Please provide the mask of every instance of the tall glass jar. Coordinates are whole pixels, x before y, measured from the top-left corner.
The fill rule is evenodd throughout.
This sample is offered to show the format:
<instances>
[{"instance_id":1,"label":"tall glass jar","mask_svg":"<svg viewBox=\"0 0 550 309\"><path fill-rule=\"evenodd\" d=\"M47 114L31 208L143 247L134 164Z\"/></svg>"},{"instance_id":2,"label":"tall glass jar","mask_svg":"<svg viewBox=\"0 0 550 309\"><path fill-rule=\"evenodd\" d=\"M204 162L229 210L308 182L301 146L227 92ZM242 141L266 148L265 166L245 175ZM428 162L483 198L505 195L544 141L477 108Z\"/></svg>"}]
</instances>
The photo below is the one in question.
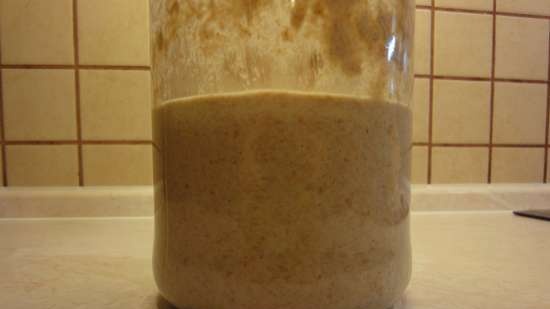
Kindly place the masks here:
<instances>
[{"instance_id":1,"label":"tall glass jar","mask_svg":"<svg viewBox=\"0 0 550 309\"><path fill-rule=\"evenodd\" d=\"M409 229L411 122L410 104L413 81L412 56L414 0L151 0L154 105L155 217L154 271L160 294L179 308L254 309L385 309L395 303L408 284L411 268Z\"/></svg>"}]
</instances>

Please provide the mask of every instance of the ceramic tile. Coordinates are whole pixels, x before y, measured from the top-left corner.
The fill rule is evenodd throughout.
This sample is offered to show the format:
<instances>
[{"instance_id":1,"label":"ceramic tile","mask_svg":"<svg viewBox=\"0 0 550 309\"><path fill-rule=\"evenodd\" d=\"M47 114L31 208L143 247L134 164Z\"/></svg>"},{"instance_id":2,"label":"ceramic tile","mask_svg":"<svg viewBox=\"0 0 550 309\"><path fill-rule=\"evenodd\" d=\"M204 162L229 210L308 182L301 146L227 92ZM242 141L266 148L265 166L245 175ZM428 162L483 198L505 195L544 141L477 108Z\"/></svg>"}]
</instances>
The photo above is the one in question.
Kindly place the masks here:
<instances>
[{"instance_id":1,"label":"ceramic tile","mask_svg":"<svg viewBox=\"0 0 550 309\"><path fill-rule=\"evenodd\" d=\"M81 101L82 123L82 135L84 139L101 140L151 140L150 72L144 71L89 70L82 70L81 75Z\"/></svg>"},{"instance_id":2,"label":"ceramic tile","mask_svg":"<svg viewBox=\"0 0 550 309\"><path fill-rule=\"evenodd\" d=\"M3 175L3 163L2 165L3 155L1 151L0 152L0 186L4 186Z\"/></svg>"},{"instance_id":3,"label":"ceramic tile","mask_svg":"<svg viewBox=\"0 0 550 309\"><path fill-rule=\"evenodd\" d=\"M454 8L463 9L479 10L488 11L486 10L492 11L493 7L493 0L435 0L436 7Z\"/></svg>"},{"instance_id":4,"label":"ceramic tile","mask_svg":"<svg viewBox=\"0 0 550 309\"><path fill-rule=\"evenodd\" d=\"M495 67L495 77L501 78L534 79L545 80L548 78L549 30L549 24L548 20L541 19L523 18L504 16L497 16L496 25L496 44Z\"/></svg>"},{"instance_id":5,"label":"ceramic tile","mask_svg":"<svg viewBox=\"0 0 550 309\"><path fill-rule=\"evenodd\" d=\"M72 1L68 0L1 0L0 5L0 32L2 63L9 64L74 64Z\"/></svg>"},{"instance_id":6,"label":"ceramic tile","mask_svg":"<svg viewBox=\"0 0 550 309\"><path fill-rule=\"evenodd\" d=\"M520 83L496 82L495 87L494 122L494 143L503 143L539 144L544 143L545 135L547 100L547 85Z\"/></svg>"},{"instance_id":7,"label":"ceramic tile","mask_svg":"<svg viewBox=\"0 0 550 309\"><path fill-rule=\"evenodd\" d=\"M94 186L98 185L102 186L125 185L148 185L152 184L152 150L150 145L83 145L83 152L84 184L87 186Z\"/></svg>"},{"instance_id":8,"label":"ceramic tile","mask_svg":"<svg viewBox=\"0 0 550 309\"><path fill-rule=\"evenodd\" d=\"M76 140L76 116L74 74L74 70L39 70L17 69L4 69L3 74L4 110L5 136L7 140Z\"/></svg>"},{"instance_id":9,"label":"ceramic tile","mask_svg":"<svg viewBox=\"0 0 550 309\"><path fill-rule=\"evenodd\" d=\"M412 163L411 182L414 184L423 184L427 183L428 165L428 146L414 146L412 150Z\"/></svg>"},{"instance_id":10,"label":"ceramic tile","mask_svg":"<svg viewBox=\"0 0 550 309\"><path fill-rule=\"evenodd\" d=\"M445 183L482 183L487 181L488 171L488 148L484 147L434 147L432 150L432 183L438 184Z\"/></svg>"},{"instance_id":11,"label":"ceramic tile","mask_svg":"<svg viewBox=\"0 0 550 309\"><path fill-rule=\"evenodd\" d=\"M497 183L518 183L541 182L543 178L544 154L544 148L493 148L492 169L492 182Z\"/></svg>"},{"instance_id":12,"label":"ceramic tile","mask_svg":"<svg viewBox=\"0 0 550 309\"><path fill-rule=\"evenodd\" d=\"M413 103L413 142L428 142L429 118L429 79L417 78L415 80Z\"/></svg>"},{"instance_id":13,"label":"ceramic tile","mask_svg":"<svg viewBox=\"0 0 550 309\"><path fill-rule=\"evenodd\" d=\"M82 64L127 65L149 65L149 30L148 21L149 17L147 0L83 0L78 2L79 34L80 60Z\"/></svg>"},{"instance_id":14,"label":"ceramic tile","mask_svg":"<svg viewBox=\"0 0 550 309\"><path fill-rule=\"evenodd\" d=\"M23 70L3 69L4 121L5 135L8 140L76 140L74 72L70 70ZM81 70L83 138L94 140L147 140L151 139L149 91L149 73L137 71L107 71ZM3 62L11 64L73 64L73 49L72 0L0 0L0 42ZM79 17L80 59L83 64L132 65L149 65L148 18L147 0L77 0ZM436 15L435 44L435 75L490 77L492 15L437 11ZM488 82L438 81L434 82L434 143L486 143L488 139ZM550 27L548 20L497 16L495 77L515 79L548 79L548 34ZM544 84L518 84L497 82L495 88L494 142L510 144L544 144L547 92ZM10 145L6 159L14 164L6 171L13 180L9 184L50 185L78 184L78 169L74 145L48 145L34 146ZM150 166L138 162L147 160L149 145L86 145L88 155L88 180L90 184L150 183L147 170L130 171L129 165ZM433 182L486 182L486 148L459 148L435 147L434 151ZM493 175L497 182L520 181L541 182L540 148L521 149L496 147L494 167L505 166ZM430 10L416 9L415 74L430 74ZM428 143L429 80L418 78L415 87L413 140L418 143ZM497 11L550 16L550 0L497 0ZM413 160L411 180L415 183L427 183L427 146L414 146L412 153ZM436 6L461 9L492 10L492 0L435 0ZM103 164L122 170L120 176L93 167ZM516 165L525 160L530 160L525 171ZM431 0L416 0L417 5L431 5ZM117 155L124 159L110 160ZM475 163L474 157L482 158Z\"/></svg>"},{"instance_id":15,"label":"ceramic tile","mask_svg":"<svg viewBox=\"0 0 550 309\"><path fill-rule=\"evenodd\" d=\"M491 72L492 44L492 19L491 15L448 12L437 11L435 15L435 31L434 70L436 75L468 76L479 77L489 77Z\"/></svg>"},{"instance_id":16,"label":"ceramic tile","mask_svg":"<svg viewBox=\"0 0 550 309\"><path fill-rule=\"evenodd\" d=\"M416 74L430 74L430 39L431 11L422 9L417 9L415 19L415 47L414 54L415 52L414 65Z\"/></svg>"},{"instance_id":17,"label":"ceramic tile","mask_svg":"<svg viewBox=\"0 0 550 309\"><path fill-rule=\"evenodd\" d=\"M550 0L497 0L497 12L507 12L527 14L543 15L550 16Z\"/></svg>"},{"instance_id":18,"label":"ceramic tile","mask_svg":"<svg viewBox=\"0 0 550 309\"><path fill-rule=\"evenodd\" d=\"M8 145L6 148L7 170L8 184L11 186L69 186L78 185L78 158L76 145Z\"/></svg>"},{"instance_id":19,"label":"ceramic tile","mask_svg":"<svg viewBox=\"0 0 550 309\"><path fill-rule=\"evenodd\" d=\"M471 81L439 80L434 81L433 124L433 141L437 143L489 143L490 119L490 102L491 86L489 82Z\"/></svg>"}]
</instances>

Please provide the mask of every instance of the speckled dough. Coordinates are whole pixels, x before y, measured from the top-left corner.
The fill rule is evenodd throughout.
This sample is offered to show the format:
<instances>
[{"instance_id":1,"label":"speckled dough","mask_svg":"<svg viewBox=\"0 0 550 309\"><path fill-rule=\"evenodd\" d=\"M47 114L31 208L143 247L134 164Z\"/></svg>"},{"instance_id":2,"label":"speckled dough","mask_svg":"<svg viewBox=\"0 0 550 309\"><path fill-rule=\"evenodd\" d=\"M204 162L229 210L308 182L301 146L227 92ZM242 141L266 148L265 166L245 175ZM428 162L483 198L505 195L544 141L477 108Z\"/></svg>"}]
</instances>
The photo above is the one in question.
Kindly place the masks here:
<instances>
[{"instance_id":1,"label":"speckled dough","mask_svg":"<svg viewBox=\"0 0 550 309\"><path fill-rule=\"evenodd\" d=\"M180 308L209 309L386 309L395 302L408 284L411 268L409 229L410 110L402 105L371 101L356 97L269 91L258 91L223 95L202 96L170 101L155 109L155 150L156 230L154 254L155 277L161 294Z\"/></svg>"}]
</instances>

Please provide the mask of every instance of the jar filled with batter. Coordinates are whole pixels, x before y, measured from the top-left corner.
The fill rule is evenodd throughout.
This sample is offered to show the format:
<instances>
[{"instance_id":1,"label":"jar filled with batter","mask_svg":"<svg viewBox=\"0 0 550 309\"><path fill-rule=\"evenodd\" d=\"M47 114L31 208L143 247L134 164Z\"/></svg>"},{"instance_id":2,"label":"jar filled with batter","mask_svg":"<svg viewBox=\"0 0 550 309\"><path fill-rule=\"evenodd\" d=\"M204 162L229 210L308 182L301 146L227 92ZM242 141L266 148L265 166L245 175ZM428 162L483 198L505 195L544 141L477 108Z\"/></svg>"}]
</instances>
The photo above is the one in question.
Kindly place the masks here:
<instances>
[{"instance_id":1,"label":"jar filled with batter","mask_svg":"<svg viewBox=\"0 0 550 309\"><path fill-rule=\"evenodd\" d=\"M412 51L414 16L414 0L155 0L151 2L152 72L154 95L155 238L153 258L155 278L161 295L178 308L201 309L385 309L391 307L403 293L409 281L411 270L411 252L409 234L411 130L411 95L413 84Z\"/></svg>"}]
</instances>

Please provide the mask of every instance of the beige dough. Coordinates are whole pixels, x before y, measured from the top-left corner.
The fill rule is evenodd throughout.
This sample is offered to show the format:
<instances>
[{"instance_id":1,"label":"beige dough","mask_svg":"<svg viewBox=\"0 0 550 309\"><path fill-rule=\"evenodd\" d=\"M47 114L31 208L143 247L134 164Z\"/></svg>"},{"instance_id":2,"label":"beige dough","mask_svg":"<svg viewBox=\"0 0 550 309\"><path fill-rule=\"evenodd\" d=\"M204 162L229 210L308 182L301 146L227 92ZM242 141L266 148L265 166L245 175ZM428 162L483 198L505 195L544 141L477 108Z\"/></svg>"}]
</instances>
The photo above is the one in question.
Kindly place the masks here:
<instances>
[{"instance_id":1,"label":"beige dough","mask_svg":"<svg viewBox=\"0 0 550 309\"><path fill-rule=\"evenodd\" d=\"M166 102L155 110L156 231L154 255L154 267L157 284L162 295L179 308L214 309L383 309L390 307L403 292L410 278L409 204L410 136L410 109L399 104L373 101L357 97L270 91L240 93L194 97Z\"/></svg>"}]
</instances>

